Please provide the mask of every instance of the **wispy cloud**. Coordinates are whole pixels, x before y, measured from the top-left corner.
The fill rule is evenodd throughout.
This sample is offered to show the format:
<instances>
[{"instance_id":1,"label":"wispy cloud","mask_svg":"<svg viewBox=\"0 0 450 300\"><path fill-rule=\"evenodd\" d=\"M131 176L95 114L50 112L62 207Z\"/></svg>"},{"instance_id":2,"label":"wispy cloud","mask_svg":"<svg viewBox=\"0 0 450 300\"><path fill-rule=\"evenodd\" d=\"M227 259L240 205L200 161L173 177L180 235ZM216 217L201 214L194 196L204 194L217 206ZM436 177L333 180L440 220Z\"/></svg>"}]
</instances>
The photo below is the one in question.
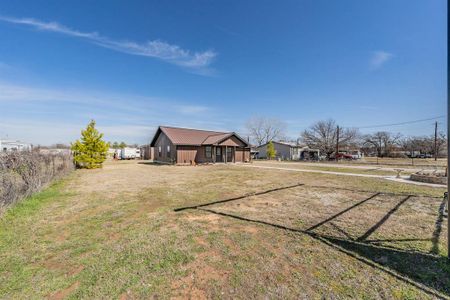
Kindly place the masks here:
<instances>
[{"instance_id":1,"label":"wispy cloud","mask_svg":"<svg viewBox=\"0 0 450 300\"><path fill-rule=\"evenodd\" d=\"M381 67L393 57L393 54L385 51L376 51L372 53L372 56L369 62L371 70L379 69Z\"/></svg>"},{"instance_id":2,"label":"wispy cloud","mask_svg":"<svg viewBox=\"0 0 450 300\"><path fill-rule=\"evenodd\" d=\"M55 143L68 143L77 139L79 136L81 129L85 127L87 122L75 121L63 123L55 121L44 121L19 119L20 120L7 120L7 122L0 121L0 138L10 138L15 139L19 138L25 141L43 145L49 145ZM106 140L111 141L124 141L133 143L137 142L142 143L148 142L157 127L155 126L136 125L132 124L106 125L102 122L97 122L98 130L103 133ZM38 132L44 132L51 133L51 137L48 137L44 134Z\"/></svg>"},{"instance_id":3,"label":"wispy cloud","mask_svg":"<svg viewBox=\"0 0 450 300\"><path fill-rule=\"evenodd\" d=\"M200 52L194 52L184 49L177 45L170 44L160 40L153 40L143 43L139 43L131 41L121 40L113 40L107 37L103 36L96 32L83 32L76 30L55 22L45 22L31 18L16 18L0 16L0 20L5 22L22 25L29 26L38 30L54 32L70 36L84 39L99 46L128 54L156 58L189 70L189 71L204 75L212 75L214 71L209 68L213 61L218 54L212 50Z\"/></svg>"},{"instance_id":4,"label":"wispy cloud","mask_svg":"<svg viewBox=\"0 0 450 300\"><path fill-rule=\"evenodd\" d=\"M142 143L148 142L156 127L161 124L186 127L203 128L215 130L233 130L236 119L229 122L218 122L218 110L213 106L204 106L193 101L185 102L173 99L96 90L92 90L62 87L42 87L4 81L0 80L0 106L2 110L2 117L0 121L0 138L8 136L14 139L19 139L37 144L51 144L57 142L67 143L77 138L80 131L90 119L95 119L107 140L119 140Z\"/></svg>"},{"instance_id":5,"label":"wispy cloud","mask_svg":"<svg viewBox=\"0 0 450 300\"><path fill-rule=\"evenodd\" d=\"M182 114L188 115L192 115L196 114L208 112L209 108L205 106L191 105L179 105L175 107L178 112Z\"/></svg>"}]
</instances>

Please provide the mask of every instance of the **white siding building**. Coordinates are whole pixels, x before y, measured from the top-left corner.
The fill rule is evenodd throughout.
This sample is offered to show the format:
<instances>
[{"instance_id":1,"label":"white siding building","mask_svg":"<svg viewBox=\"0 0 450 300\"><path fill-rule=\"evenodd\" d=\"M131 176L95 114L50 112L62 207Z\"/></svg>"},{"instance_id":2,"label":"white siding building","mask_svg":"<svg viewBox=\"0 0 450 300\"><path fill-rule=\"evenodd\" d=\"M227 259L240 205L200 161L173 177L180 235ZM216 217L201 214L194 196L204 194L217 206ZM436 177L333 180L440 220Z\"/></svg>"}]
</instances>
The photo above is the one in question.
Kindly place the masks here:
<instances>
[{"instance_id":1,"label":"white siding building","mask_svg":"<svg viewBox=\"0 0 450 300\"><path fill-rule=\"evenodd\" d=\"M310 149L308 146L298 145L294 143L280 142L272 141L273 144L276 151L276 158L283 160L319 160L320 151L317 149ZM267 148L268 142L256 148L257 152L258 150L257 158L263 159L267 159Z\"/></svg>"},{"instance_id":2,"label":"white siding building","mask_svg":"<svg viewBox=\"0 0 450 300\"><path fill-rule=\"evenodd\" d=\"M4 152L21 151L29 151L32 149L32 145L30 143L26 143L18 141L10 140L0 140L0 152Z\"/></svg>"}]
</instances>

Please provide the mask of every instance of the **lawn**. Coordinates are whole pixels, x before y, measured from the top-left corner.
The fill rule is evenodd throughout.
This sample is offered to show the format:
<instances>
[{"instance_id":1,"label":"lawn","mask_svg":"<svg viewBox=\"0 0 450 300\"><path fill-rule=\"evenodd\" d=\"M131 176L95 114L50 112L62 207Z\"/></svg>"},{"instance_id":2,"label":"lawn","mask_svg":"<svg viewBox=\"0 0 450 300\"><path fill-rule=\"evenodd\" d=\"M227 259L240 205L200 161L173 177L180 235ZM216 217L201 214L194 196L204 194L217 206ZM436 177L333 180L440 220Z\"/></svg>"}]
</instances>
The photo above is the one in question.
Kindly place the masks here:
<instances>
[{"instance_id":1,"label":"lawn","mask_svg":"<svg viewBox=\"0 0 450 300\"><path fill-rule=\"evenodd\" d=\"M428 168L432 168L445 169L447 163L447 159L438 158L435 162L434 158L416 158L412 159L408 158L387 158L389 157L382 158L370 157L366 157L360 160L350 161L348 163L352 163L364 165L376 165L393 166L406 167L404 168L410 167L415 168L419 167Z\"/></svg>"},{"instance_id":2,"label":"lawn","mask_svg":"<svg viewBox=\"0 0 450 300\"><path fill-rule=\"evenodd\" d=\"M294 172L220 165L189 167L162 166L132 162L108 162L103 169L78 171L42 192L8 210L0 220L0 298L118 298L123 299L146 298L313 298L374 298L423 299L450 296L450 266L447 261L447 219L442 214L442 189L403 184L377 179ZM198 205L233 198L239 199L203 206ZM175 212L174 208L200 206Z\"/></svg>"},{"instance_id":3,"label":"lawn","mask_svg":"<svg viewBox=\"0 0 450 300\"><path fill-rule=\"evenodd\" d=\"M397 172L395 167L369 166L365 166L355 165L354 163L342 162L338 164L334 163L306 163L299 161L280 161L282 162L274 161L259 160L253 162L253 165L260 166L266 166L287 168L291 168L303 170L309 170L337 172L342 173L365 174L369 175L390 176L396 176ZM402 176L411 174L413 169L409 168L397 168L401 170L401 174Z\"/></svg>"}]
</instances>

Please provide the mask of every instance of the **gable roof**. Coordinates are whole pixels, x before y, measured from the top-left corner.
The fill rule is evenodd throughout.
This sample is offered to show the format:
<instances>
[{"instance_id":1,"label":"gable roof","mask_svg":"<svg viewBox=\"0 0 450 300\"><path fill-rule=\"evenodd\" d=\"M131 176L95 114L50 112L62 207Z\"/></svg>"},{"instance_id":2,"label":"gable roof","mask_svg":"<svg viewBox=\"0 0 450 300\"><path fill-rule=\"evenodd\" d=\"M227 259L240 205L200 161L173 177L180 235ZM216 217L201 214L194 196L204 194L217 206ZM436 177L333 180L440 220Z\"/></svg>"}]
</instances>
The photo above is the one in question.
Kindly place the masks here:
<instances>
[{"instance_id":1,"label":"gable roof","mask_svg":"<svg viewBox=\"0 0 450 300\"><path fill-rule=\"evenodd\" d=\"M301 147L299 146L294 143L283 142L275 141L270 141L274 144L277 144L290 147L292 148L295 147ZM264 147L270 143L271 142L266 142L268 143L265 143L261 145L257 146L257 148Z\"/></svg>"},{"instance_id":2,"label":"gable roof","mask_svg":"<svg viewBox=\"0 0 450 300\"><path fill-rule=\"evenodd\" d=\"M154 146L160 134L164 133L174 145L215 145L223 141L232 136L234 136L240 140L246 147L250 147L248 143L234 132L221 132L205 130L194 129L186 128L181 128L165 126L159 126L156 132L154 137L151 142L151 146Z\"/></svg>"},{"instance_id":3,"label":"gable roof","mask_svg":"<svg viewBox=\"0 0 450 300\"><path fill-rule=\"evenodd\" d=\"M233 135L233 133L220 133L222 134L211 135L206 138L202 143L203 144L217 144L224 140L225 139Z\"/></svg>"}]
</instances>

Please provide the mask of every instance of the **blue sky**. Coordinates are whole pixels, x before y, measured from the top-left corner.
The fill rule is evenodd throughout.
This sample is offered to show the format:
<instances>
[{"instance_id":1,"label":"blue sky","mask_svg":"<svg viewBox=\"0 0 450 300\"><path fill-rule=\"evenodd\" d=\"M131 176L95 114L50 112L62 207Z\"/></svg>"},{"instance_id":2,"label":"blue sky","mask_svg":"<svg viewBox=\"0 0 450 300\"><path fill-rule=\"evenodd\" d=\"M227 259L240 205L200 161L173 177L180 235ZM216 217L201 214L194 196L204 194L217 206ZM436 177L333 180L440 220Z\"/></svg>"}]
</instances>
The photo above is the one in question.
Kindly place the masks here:
<instances>
[{"instance_id":1,"label":"blue sky","mask_svg":"<svg viewBox=\"0 0 450 300\"><path fill-rule=\"evenodd\" d=\"M92 117L109 140L143 143L147 142L159 124L219 130L231 130L246 135L245 122L252 116L275 117L287 122L287 135L295 139L302 130L317 120L333 118L342 126L356 127L399 122L445 115L446 108L447 58L446 0L402 1L349 1L302 0L288 1L179 1L23 1L4 1L0 3L0 135L42 144L73 141ZM430 134L433 130L433 120L420 123L373 129L360 129L363 133L381 129L406 134ZM445 126L445 119L440 118L441 126Z\"/></svg>"}]
</instances>

